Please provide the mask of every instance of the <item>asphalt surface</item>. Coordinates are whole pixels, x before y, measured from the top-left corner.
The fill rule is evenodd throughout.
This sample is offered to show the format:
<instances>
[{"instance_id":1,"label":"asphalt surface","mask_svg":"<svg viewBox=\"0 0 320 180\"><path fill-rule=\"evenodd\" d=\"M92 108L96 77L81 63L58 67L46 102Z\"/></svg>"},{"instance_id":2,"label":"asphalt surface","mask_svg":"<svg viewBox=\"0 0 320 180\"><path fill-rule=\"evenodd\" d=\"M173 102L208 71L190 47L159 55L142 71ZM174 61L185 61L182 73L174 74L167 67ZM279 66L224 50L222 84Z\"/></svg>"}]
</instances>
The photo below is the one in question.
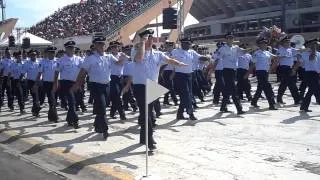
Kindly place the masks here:
<instances>
[{"instance_id":1,"label":"asphalt surface","mask_svg":"<svg viewBox=\"0 0 320 180\"><path fill-rule=\"evenodd\" d=\"M21 179L26 180L59 180L66 179L53 173L48 172L36 166L31 163L24 160L9 153L4 149L0 146L0 179L3 180L17 180Z\"/></svg>"}]
</instances>

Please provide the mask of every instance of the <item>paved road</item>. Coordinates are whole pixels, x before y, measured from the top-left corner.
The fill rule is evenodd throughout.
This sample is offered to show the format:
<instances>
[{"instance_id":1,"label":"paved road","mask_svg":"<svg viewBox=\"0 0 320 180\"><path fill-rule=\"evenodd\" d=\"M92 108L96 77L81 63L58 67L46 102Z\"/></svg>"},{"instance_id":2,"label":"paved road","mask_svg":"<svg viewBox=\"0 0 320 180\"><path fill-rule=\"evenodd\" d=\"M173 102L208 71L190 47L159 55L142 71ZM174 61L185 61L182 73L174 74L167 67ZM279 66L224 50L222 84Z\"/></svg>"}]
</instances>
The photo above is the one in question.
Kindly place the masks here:
<instances>
[{"instance_id":1,"label":"paved road","mask_svg":"<svg viewBox=\"0 0 320 180\"><path fill-rule=\"evenodd\" d=\"M64 178L54 174L46 171L38 167L11 154L7 152L2 148L0 146L0 175L1 175L0 179L3 180L16 180L20 179L27 180L60 180L64 179Z\"/></svg>"}]
</instances>

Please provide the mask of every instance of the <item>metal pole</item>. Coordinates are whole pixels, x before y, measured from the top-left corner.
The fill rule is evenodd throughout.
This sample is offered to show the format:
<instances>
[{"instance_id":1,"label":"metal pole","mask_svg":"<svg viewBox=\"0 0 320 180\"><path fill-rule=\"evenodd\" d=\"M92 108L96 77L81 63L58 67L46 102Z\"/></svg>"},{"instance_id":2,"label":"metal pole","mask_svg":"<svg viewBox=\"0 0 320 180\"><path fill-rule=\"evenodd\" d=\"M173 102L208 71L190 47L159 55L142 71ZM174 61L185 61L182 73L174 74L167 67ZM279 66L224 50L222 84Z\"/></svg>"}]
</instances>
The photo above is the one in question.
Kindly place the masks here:
<instances>
[{"instance_id":1,"label":"metal pole","mask_svg":"<svg viewBox=\"0 0 320 180\"><path fill-rule=\"evenodd\" d=\"M282 0L282 28L285 33L286 30L286 4L287 0Z\"/></svg>"},{"instance_id":2,"label":"metal pole","mask_svg":"<svg viewBox=\"0 0 320 180\"><path fill-rule=\"evenodd\" d=\"M148 90L147 85L147 84L146 82L145 89L145 139L146 143L145 141L146 145L146 172L145 177L148 177L149 176L148 171L148 143L149 145L148 138L148 108L147 93L148 95L147 88Z\"/></svg>"}]
</instances>

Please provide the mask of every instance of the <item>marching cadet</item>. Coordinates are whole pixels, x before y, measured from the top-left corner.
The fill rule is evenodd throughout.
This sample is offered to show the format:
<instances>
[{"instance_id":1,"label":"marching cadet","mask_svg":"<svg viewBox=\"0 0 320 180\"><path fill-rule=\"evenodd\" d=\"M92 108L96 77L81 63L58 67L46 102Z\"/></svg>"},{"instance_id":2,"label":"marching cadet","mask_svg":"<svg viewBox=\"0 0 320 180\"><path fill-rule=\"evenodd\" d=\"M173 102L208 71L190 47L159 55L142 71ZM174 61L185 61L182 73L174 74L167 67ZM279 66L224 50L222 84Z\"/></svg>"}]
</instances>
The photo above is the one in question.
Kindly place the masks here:
<instances>
[{"instance_id":1,"label":"marching cadet","mask_svg":"<svg viewBox=\"0 0 320 180\"><path fill-rule=\"evenodd\" d=\"M176 95L176 93L174 89L174 82L173 80L175 72L175 67L172 65L168 65L165 65L162 76L164 81L164 87L166 87L169 91L169 92L165 94L163 104L167 105L171 105L169 101L169 94L171 97L172 101L173 101L175 106L179 105L178 104L178 101ZM173 56L172 55L171 53L172 51L175 47L175 43L173 42L166 42L164 45L165 50L166 52L165 54L169 57Z\"/></svg>"},{"instance_id":2,"label":"marching cadet","mask_svg":"<svg viewBox=\"0 0 320 180\"><path fill-rule=\"evenodd\" d=\"M145 109L146 105L145 103L146 83L147 79L157 82L159 74L160 66L166 63L174 65L178 67L188 66L182 62L177 61L166 56L163 52L152 50L153 37L154 31L152 30L146 30L139 34L141 38L141 42L136 45L136 50L133 51L132 56L134 60L132 67L132 78L134 93L138 104L139 110L139 117L138 119L140 127L140 144L146 144L145 137L146 120L145 113ZM152 111L153 103L148 104L148 149L152 150L156 149L155 142L153 138ZM132 82L128 82L124 89L124 92L128 90Z\"/></svg>"},{"instance_id":3,"label":"marching cadet","mask_svg":"<svg viewBox=\"0 0 320 180\"><path fill-rule=\"evenodd\" d=\"M48 121L57 123L58 122L58 118L56 106L56 99L55 95L58 87L58 73L56 72L58 68L58 66L57 62L55 58L55 52L57 48L53 46L48 46L45 53L46 53L46 58L45 58L40 62L39 69L39 73L37 79L37 83L35 84L39 84L40 78L41 76L42 78L42 83L44 91L44 96L47 95L49 106L48 117Z\"/></svg>"},{"instance_id":4,"label":"marching cadet","mask_svg":"<svg viewBox=\"0 0 320 180\"><path fill-rule=\"evenodd\" d=\"M244 51L236 45L233 45L234 39L234 38L233 34L229 32L225 36L226 40L226 44L218 50L220 60L224 61L223 62L223 77L225 85L224 87L223 94L223 98L220 110L222 112L229 112L227 108L227 104L230 96L232 96L233 102L234 103L236 107L238 112L236 113L239 115L245 113L242 109L242 107L239 98L237 94L235 82L235 77L237 66L238 55Z\"/></svg>"},{"instance_id":5,"label":"marching cadet","mask_svg":"<svg viewBox=\"0 0 320 180\"><path fill-rule=\"evenodd\" d=\"M223 75L222 72L223 68L222 61L219 57L219 52L218 54L219 49L223 46L223 42L218 42L217 45L217 49L212 56L212 58L214 66L213 68L215 73L215 80L216 78L215 84L213 90L213 104L219 104L220 95L223 91L224 87ZM209 71L208 76L209 74L209 78L211 78L211 74Z\"/></svg>"},{"instance_id":6,"label":"marching cadet","mask_svg":"<svg viewBox=\"0 0 320 180\"><path fill-rule=\"evenodd\" d=\"M257 40L257 44L259 48L260 49L256 51L253 56L253 62L256 69L256 75L258 82L258 84L256 92L251 102L251 105L255 107L259 107L257 104L258 99L261 97L262 90L265 94L269 104L269 110L277 110L277 108L275 108L275 104L274 95L271 85L268 80L270 67L272 61L272 57L273 58L277 57L267 50L268 48L268 40L263 38L261 38ZM251 69L253 68L252 66Z\"/></svg>"},{"instance_id":7,"label":"marching cadet","mask_svg":"<svg viewBox=\"0 0 320 180\"><path fill-rule=\"evenodd\" d=\"M110 116L111 118L115 118L115 114L117 110L118 112L121 120L126 120L126 117L124 112L123 105L121 99L121 92L123 88L123 74L124 62L122 63L117 62L119 61L114 61L112 62L111 63L111 71L110 92L110 99L112 104L111 107L110 112ZM126 57L126 62L129 57L120 51L121 45L118 41L113 41L109 43L109 48L111 49L111 53L114 57L118 58L122 56Z\"/></svg>"},{"instance_id":8,"label":"marching cadet","mask_svg":"<svg viewBox=\"0 0 320 180\"><path fill-rule=\"evenodd\" d=\"M7 80L8 86L12 86L11 88L13 92L14 96L16 96L17 97L20 110L20 114L24 114L25 112L25 104L23 95L22 80L24 75L23 68L22 60L21 51L19 51L14 53L15 62L10 65L10 69L8 73L8 82ZM10 81L12 76L12 84Z\"/></svg>"},{"instance_id":9,"label":"marching cadet","mask_svg":"<svg viewBox=\"0 0 320 180\"><path fill-rule=\"evenodd\" d=\"M2 87L1 92L1 100L0 105L3 106L4 93L5 91L7 95L7 99L8 107L12 112L13 110L13 98L11 86L12 85L8 86L8 81L10 81L9 77L8 79L8 74L10 69L10 65L14 63L14 61L11 56L11 53L8 47L5 51L5 57L1 62L2 65L1 66L0 76L3 77Z\"/></svg>"},{"instance_id":10,"label":"marching cadet","mask_svg":"<svg viewBox=\"0 0 320 180\"><path fill-rule=\"evenodd\" d=\"M66 119L68 126L72 126L76 129L80 128L78 123L79 119L76 113L76 103L75 94L80 90L76 91L72 91L71 89L73 86L75 82L78 75L81 64L81 59L80 57L75 55L75 45L76 45L75 41L70 40L72 41L68 41L64 44L65 50L65 52L64 56L59 59L58 64L57 72L55 73L59 74L60 72L60 88L62 95L62 97L66 97L68 102L68 110L67 114ZM59 76L55 76L55 81L57 81Z\"/></svg>"},{"instance_id":11,"label":"marching cadet","mask_svg":"<svg viewBox=\"0 0 320 180\"><path fill-rule=\"evenodd\" d=\"M117 59L113 55L109 54L105 54L105 43L106 39L103 37L95 37L93 40L95 50L94 54L88 56L81 66L81 69L79 73L75 85L74 83L73 91L76 91L84 82L86 74L90 77L91 89L94 101L94 108L96 116L94 121L95 133L102 133L105 140L107 139L108 135L108 126L107 121L105 117L106 113L106 105L107 87L110 81L111 67L112 60L120 64L126 58L122 56Z\"/></svg>"},{"instance_id":12,"label":"marching cadet","mask_svg":"<svg viewBox=\"0 0 320 180\"><path fill-rule=\"evenodd\" d=\"M320 54L317 50L320 43L318 39L314 39L307 41L304 45L312 50L308 52L302 52L300 58L301 63L303 63L305 71L305 79L308 90L303 100L301 105L300 110L304 112L311 112L311 110L309 110L309 107L311 100L312 95L315 95L316 98L319 103L320 97L320 90L319 92L320 87L319 83L320 63Z\"/></svg>"},{"instance_id":13,"label":"marching cadet","mask_svg":"<svg viewBox=\"0 0 320 180\"><path fill-rule=\"evenodd\" d=\"M294 78L295 72L292 71L297 68L300 64L298 62L295 67L293 67L294 61L294 53L295 49L291 48L290 45L290 39L287 35L280 40L281 45L277 52L277 54L280 60L279 64L280 84L278 89L277 102L281 104L285 104L282 99L282 95L283 96L286 89L288 87L294 99L294 104L300 104L300 98L297 86Z\"/></svg>"},{"instance_id":14,"label":"marching cadet","mask_svg":"<svg viewBox=\"0 0 320 180\"><path fill-rule=\"evenodd\" d=\"M87 108L84 102L85 94L85 84L84 84L80 87L79 91L75 92L76 107L76 111L79 111L81 107L82 112L86 112L87 110ZM80 64L82 64L84 60L84 57L81 57L81 55L80 48L76 47L75 48L75 54L80 60ZM77 72L74 73L78 75L78 74L80 70L80 66L78 69L77 67Z\"/></svg>"},{"instance_id":15,"label":"marching cadet","mask_svg":"<svg viewBox=\"0 0 320 180\"><path fill-rule=\"evenodd\" d=\"M204 59L206 60L207 58L200 55L196 52L195 51L190 49L192 44L192 40L189 38L184 38L180 40L181 44L181 49L176 49L172 51L172 57L188 65L189 66L180 66L175 68L176 73L174 79L175 89L177 92L180 98L180 102L177 114L177 120L186 119L183 115L185 109L187 110L186 111L189 115L190 120L197 120L197 119L194 115L193 110L194 112L192 105L193 107L192 80L193 64L198 61Z\"/></svg>"},{"instance_id":16,"label":"marching cadet","mask_svg":"<svg viewBox=\"0 0 320 180\"><path fill-rule=\"evenodd\" d=\"M33 103L32 110L32 115L38 117L39 115L39 111L41 110L40 106L38 89L36 84L38 73L39 75L39 63L36 58L37 54L38 53L34 50L30 50L28 53L30 60L24 64L23 69L27 76L26 77L28 87L28 91L30 91L32 96Z\"/></svg>"},{"instance_id":17,"label":"marching cadet","mask_svg":"<svg viewBox=\"0 0 320 180\"><path fill-rule=\"evenodd\" d=\"M197 58L194 59L192 66L192 90L193 106L194 108L198 108L195 98L196 95L201 101L202 102L204 102L204 96L202 92L201 91L197 76L197 70L200 63L199 59ZM194 45L191 51L193 51L198 54L198 45Z\"/></svg>"},{"instance_id":18,"label":"marching cadet","mask_svg":"<svg viewBox=\"0 0 320 180\"><path fill-rule=\"evenodd\" d=\"M132 109L134 113L135 112L137 111L137 104L134 98L133 91L133 90L130 85L130 90L129 88L127 92L123 92L123 96L122 97L124 110L127 111L129 110L129 104L128 106L129 102ZM123 74L123 78L124 82L123 85L126 85L127 83L132 81L131 71L132 67L132 60L133 56L128 59L129 60L124 62ZM123 48L123 52L128 55L131 55L131 51L132 47L130 46L126 46Z\"/></svg>"},{"instance_id":19,"label":"marching cadet","mask_svg":"<svg viewBox=\"0 0 320 180\"><path fill-rule=\"evenodd\" d=\"M252 64L252 56L248 53L249 52L241 54L238 58L238 62L237 75L237 90L239 98L239 99L243 100L243 92L245 93L248 100L249 101L251 101L252 98L251 93L251 87L250 82L248 78L250 72L248 71L249 69L250 64ZM245 49L247 48L247 44L243 44L238 47Z\"/></svg>"}]
</instances>

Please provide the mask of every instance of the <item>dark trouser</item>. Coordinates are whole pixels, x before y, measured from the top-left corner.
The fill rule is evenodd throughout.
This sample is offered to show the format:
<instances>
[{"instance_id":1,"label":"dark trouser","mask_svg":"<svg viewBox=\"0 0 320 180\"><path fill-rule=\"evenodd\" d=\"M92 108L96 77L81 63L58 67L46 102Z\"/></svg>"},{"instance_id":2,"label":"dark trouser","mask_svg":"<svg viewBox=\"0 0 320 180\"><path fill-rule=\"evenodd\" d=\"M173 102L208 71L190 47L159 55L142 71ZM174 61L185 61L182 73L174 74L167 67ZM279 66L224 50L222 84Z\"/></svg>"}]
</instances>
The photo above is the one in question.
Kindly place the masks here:
<instances>
[{"instance_id":1,"label":"dark trouser","mask_svg":"<svg viewBox=\"0 0 320 180\"><path fill-rule=\"evenodd\" d=\"M37 89L34 90L37 90L37 92L34 92L33 88L35 84L35 81L31 80L28 80L27 82L28 86L28 90L31 92L33 105L32 108L32 110L31 110L34 115L38 115L40 110L39 94L38 91Z\"/></svg>"},{"instance_id":2,"label":"dark trouser","mask_svg":"<svg viewBox=\"0 0 320 180\"><path fill-rule=\"evenodd\" d=\"M308 91L303 99L303 101L300 108L302 110L308 110L311 100L312 95L315 95L316 99L319 100L320 100L320 93L319 88L320 90L319 80L319 76L317 72L310 71L306 71L305 74L305 78L304 78L306 82L308 89Z\"/></svg>"},{"instance_id":3,"label":"dark trouser","mask_svg":"<svg viewBox=\"0 0 320 180\"><path fill-rule=\"evenodd\" d=\"M238 112L243 110L238 96L237 93L235 82L235 78L236 72L234 69L224 68L223 71L224 87L223 94L223 98L221 106L221 110L226 110L227 108L227 104L230 96L232 96L233 102L234 103L236 107Z\"/></svg>"},{"instance_id":4,"label":"dark trouser","mask_svg":"<svg viewBox=\"0 0 320 180\"><path fill-rule=\"evenodd\" d=\"M172 76L173 71L171 70L164 70L163 75L164 80L165 84L164 82L164 87L166 87L169 91L169 92L165 94L164 99L164 103L168 103L169 101L169 95L170 95L172 100L173 100L174 103L177 103L177 100L178 102L174 88L174 81L170 79L171 74Z\"/></svg>"},{"instance_id":5,"label":"dark trouser","mask_svg":"<svg viewBox=\"0 0 320 180\"><path fill-rule=\"evenodd\" d=\"M133 88L135 98L136 98L139 109L139 113L138 122L141 127L140 128L140 142L145 142L145 130L146 126L145 122L146 122L145 116L146 98L145 100L146 92L146 86L142 84L135 84ZM153 106L151 102L148 106L148 142L149 146L152 145L153 133L152 123L153 119L152 108Z\"/></svg>"},{"instance_id":6,"label":"dark trouser","mask_svg":"<svg viewBox=\"0 0 320 180\"><path fill-rule=\"evenodd\" d=\"M299 77L301 81L301 83L299 87L300 98L303 99L304 97L307 86L306 80L305 77L305 72L304 68L301 68L299 73Z\"/></svg>"},{"instance_id":7,"label":"dark trouser","mask_svg":"<svg viewBox=\"0 0 320 180\"><path fill-rule=\"evenodd\" d=\"M290 66L281 66L279 67L280 79L280 85L278 90L277 101L280 102L282 101L282 96L283 96L286 89L288 87L294 99L295 103L298 103L300 100L299 94L297 86L295 82L294 76L291 76L292 70Z\"/></svg>"},{"instance_id":8,"label":"dark trouser","mask_svg":"<svg viewBox=\"0 0 320 180\"><path fill-rule=\"evenodd\" d=\"M93 103L93 99L92 90L91 91L92 87L91 83L92 85L92 83L88 81L87 82L87 87L89 91L89 97L88 101L89 103ZM89 81L89 77L87 77L88 79Z\"/></svg>"},{"instance_id":9,"label":"dark trouser","mask_svg":"<svg viewBox=\"0 0 320 180\"><path fill-rule=\"evenodd\" d=\"M189 74L185 73L176 72L174 80L175 89L177 92L180 98L180 102L177 114L177 116L183 115L184 110L186 109L186 112L190 115L194 114L193 113L192 100L193 95L192 92L192 75L190 72Z\"/></svg>"},{"instance_id":10,"label":"dark trouser","mask_svg":"<svg viewBox=\"0 0 320 180\"><path fill-rule=\"evenodd\" d=\"M202 92L201 91L201 90L198 80L196 71L195 71L193 72L192 73L192 88L193 96L197 96L200 100L203 100L204 96Z\"/></svg>"},{"instance_id":11,"label":"dark trouser","mask_svg":"<svg viewBox=\"0 0 320 180\"><path fill-rule=\"evenodd\" d=\"M23 92L22 84L21 80L17 79L13 79L12 82L12 88L14 92L14 96L16 96L18 100L19 107L21 111L25 109L24 99Z\"/></svg>"},{"instance_id":12,"label":"dark trouser","mask_svg":"<svg viewBox=\"0 0 320 180\"><path fill-rule=\"evenodd\" d=\"M86 109L86 107L84 103L84 99L85 95L84 85L83 84L77 92L75 92L75 93L76 106L78 109L79 105L82 110Z\"/></svg>"},{"instance_id":13,"label":"dark trouser","mask_svg":"<svg viewBox=\"0 0 320 180\"><path fill-rule=\"evenodd\" d=\"M250 82L248 78L244 78L245 75L247 74L248 70L239 68L238 70L237 68L237 91L240 99L243 99L243 92L245 93L247 98L250 100L252 98L251 93L251 87Z\"/></svg>"},{"instance_id":14,"label":"dark trouser","mask_svg":"<svg viewBox=\"0 0 320 180\"><path fill-rule=\"evenodd\" d=\"M125 115L122 103L121 96L121 92L123 87L122 84L122 78L118 76L114 75L111 75L110 88L110 99L112 104L111 107L110 112L110 116L114 116L117 110L120 116L121 117L125 117Z\"/></svg>"},{"instance_id":15,"label":"dark trouser","mask_svg":"<svg viewBox=\"0 0 320 180\"><path fill-rule=\"evenodd\" d=\"M203 70L196 70L197 78L199 86L203 93L204 92L210 91L210 87L209 83L205 77Z\"/></svg>"},{"instance_id":16,"label":"dark trouser","mask_svg":"<svg viewBox=\"0 0 320 180\"><path fill-rule=\"evenodd\" d=\"M53 84L53 82L49 82L45 81L43 83L43 87L44 91L47 96L49 105L48 120L50 121L54 121L54 122L58 120L57 110L56 109L56 105L55 92L52 92Z\"/></svg>"},{"instance_id":17,"label":"dark trouser","mask_svg":"<svg viewBox=\"0 0 320 180\"><path fill-rule=\"evenodd\" d=\"M258 84L257 89L252 100L252 104L256 104L258 100L261 96L262 91L264 91L265 94L269 104L269 107L274 107L275 102L274 99L274 95L271 84L270 84L268 79L269 77L269 73L266 71L262 70L258 70L256 71L256 75L258 82Z\"/></svg>"},{"instance_id":18,"label":"dark trouser","mask_svg":"<svg viewBox=\"0 0 320 180\"><path fill-rule=\"evenodd\" d=\"M153 107L155 111L157 116L161 114L161 107L160 100L158 99L156 99L153 104Z\"/></svg>"},{"instance_id":19,"label":"dark trouser","mask_svg":"<svg viewBox=\"0 0 320 180\"><path fill-rule=\"evenodd\" d=\"M23 95L23 101L27 101L29 95L28 82L27 80L23 80L22 79L21 84Z\"/></svg>"},{"instance_id":20,"label":"dark trouser","mask_svg":"<svg viewBox=\"0 0 320 180\"><path fill-rule=\"evenodd\" d=\"M71 89L74 84L74 82L69 80L60 80L61 95L62 97L66 97L68 102L68 110L66 118L66 120L69 126L74 125L78 125L79 118L78 117L75 110L75 102L76 104L75 98L75 94Z\"/></svg>"},{"instance_id":21,"label":"dark trouser","mask_svg":"<svg viewBox=\"0 0 320 180\"><path fill-rule=\"evenodd\" d=\"M38 88L39 90L39 101L41 106L44 102L45 100L45 94L46 96L45 90L43 84L43 83L41 80Z\"/></svg>"},{"instance_id":22,"label":"dark trouser","mask_svg":"<svg viewBox=\"0 0 320 180\"><path fill-rule=\"evenodd\" d=\"M12 88L13 88L12 84L10 88L7 84L8 80L8 77L6 76L4 76L2 85L1 94L1 100L0 104L3 105L4 96L4 92L6 92L7 98L8 107L11 109L13 109L13 95ZM12 79L11 77L11 81L12 83Z\"/></svg>"},{"instance_id":23,"label":"dark trouser","mask_svg":"<svg viewBox=\"0 0 320 180\"><path fill-rule=\"evenodd\" d=\"M60 100L61 104L61 108L62 106L63 108L67 107L67 101L68 99L66 95L67 95L67 94L63 92L63 88L61 86L61 81L63 80L59 80L59 85L60 83L59 89L58 89L56 94L56 96L57 94L56 99L57 101L57 96L58 96Z\"/></svg>"},{"instance_id":24,"label":"dark trouser","mask_svg":"<svg viewBox=\"0 0 320 180\"><path fill-rule=\"evenodd\" d=\"M218 103L220 98L220 95L223 91L224 87L224 83L222 70L216 70L215 73L215 79L216 79L213 91L213 95L214 95L213 101L214 103Z\"/></svg>"},{"instance_id":25,"label":"dark trouser","mask_svg":"<svg viewBox=\"0 0 320 180\"><path fill-rule=\"evenodd\" d=\"M107 121L105 117L106 113L106 102L107 90L106 90L108 85L107 84L103 84L92 82L91 83L91 90L94 101L94 110L96 115L94 123L95 131L95 132L100 133L104 133L108 131L108 126Z\"/></svg>"},{"instance_id":26,"label":"dark trouser","mask_svg":"<svg viewBox=\"0 0 320 180\"><path fill-rule=\"evenodd\" d=\"M124 109L128 109L128 105L130 102L131 107L134 109L136 109L137 108L136 101L135 101L132 88L130 86L130 90L129 88L128 92L124 93L122 98L123 102ZM128 84L127 83L129 76L124 76L124 84Z\"/></svg>"}]
</instances>

